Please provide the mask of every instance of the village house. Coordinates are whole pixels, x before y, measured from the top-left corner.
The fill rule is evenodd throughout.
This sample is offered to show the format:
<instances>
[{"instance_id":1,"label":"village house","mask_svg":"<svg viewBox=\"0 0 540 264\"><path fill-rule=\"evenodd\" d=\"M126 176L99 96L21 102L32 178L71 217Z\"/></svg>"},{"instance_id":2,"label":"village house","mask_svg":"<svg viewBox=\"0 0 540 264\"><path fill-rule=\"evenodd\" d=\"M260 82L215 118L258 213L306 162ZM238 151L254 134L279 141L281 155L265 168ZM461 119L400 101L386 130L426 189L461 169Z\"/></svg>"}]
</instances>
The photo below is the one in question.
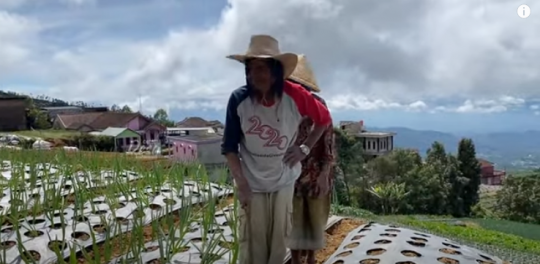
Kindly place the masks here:
<instances>
[{"instance_id":1,"label":"village house","mask_svg":"<svg viewBox=\"0 0 540 264\"><path fill-rule=\"evenodd\" d=\"M212 129L197 129L193 128L189 130L189 135L184 134L181 136L168 136L167 139L171 143L173 151L172 152L172 159L181 162L192 162L197 161L205 165L224 164L225 160L221 152L221 145L222 137L214 132Z\"/></svg>"},{"instance_id":2,"label":"village house","mask_svg":"<svg viewBox=\"0 0 540 264\"><path fill-rule=\"evenodd\" d=\"M363 153L367 160L374 158L378 156L385 155L391 152L394 148L393 139L396 133L390 132L382 132L366 131L364 126L364 122L362 120L358 122L350 121L340 121L340 128L350 135L353 135L361 140L363 148Z\"/></svg>"},{"instance_id":3,"label":"village house","mask_svg":"<svg viewBox=\"0 0 540 264\"><path fill-rule=\"evenodd\" d=\"M23 97L0 97L0 131L11 131L26 130L29 126L27 116L28 112L27 111L26 99Z\"/></svg>"},{"instance_id":4,"label":"village house","mask_svg":"<svg viewBox=\"0 0 540 264\"><path fill-rule=\"evenodd\" d=\"M92 113L64 114L57 115L57 117L53 124L53 128L58 129L71 130L85 132L100 132L110 127L119 128L127 128L139 134L143 144L146 144L160 140L166 129L164 126L139 113L105 112L94 112ZM125 137L121 139L120 144L122 146L130 145L133 140L138 140L137 137Z\"/></svg>"},{"instance_id":5,"label":"village house","mask_svg":"<svg viewBox=\"0 0 540 264\"><path fill-rule=\"evenodd\" d=\"M213 128L215 132L219 132L223 130L224 126L220 121L216 120L208 121L202 118L198 117L188 117L183 120L176 123L176 127L179 128L198 128L209 127Z\"/></svg>"},{"instance_id":6,"label":"village house","mask_svg":"<svg viewBox=\"0 0 540 264\"><path fill-rule=\"evenodd\" d=\"M480 163L481 169L481 183L487 185L502 185L502 183L506 175L505 171L496 170L493 163L484 159L479 158L478 161Z\"/></svg>"},{"instance_id":7,"label":"village house","mask_svg":"<svg viewBox=\"0 0 540 264\"><path fill-rule=\"evenodd\" d=\"M41 107L40 109L48 114L50 120L53 122L57 116L57 115L70 114L90 113L91 112L107 112L109 108L105 107L90 107L70 106L55 106L51 107Z\"/></svg>"}]
</instances>

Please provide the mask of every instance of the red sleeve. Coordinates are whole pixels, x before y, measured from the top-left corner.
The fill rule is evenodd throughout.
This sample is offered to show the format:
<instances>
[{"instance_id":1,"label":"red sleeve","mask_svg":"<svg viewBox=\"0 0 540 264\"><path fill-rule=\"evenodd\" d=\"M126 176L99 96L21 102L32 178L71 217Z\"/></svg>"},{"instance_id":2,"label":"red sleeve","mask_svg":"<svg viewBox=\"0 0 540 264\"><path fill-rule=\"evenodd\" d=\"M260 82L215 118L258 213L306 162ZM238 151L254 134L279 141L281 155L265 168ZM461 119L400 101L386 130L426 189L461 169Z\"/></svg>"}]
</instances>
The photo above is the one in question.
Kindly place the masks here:
<instances>
[{"instance_id":1,"label":"red sleeve","mask_svg":"<svg viewBox=\"0 0 540 264\"><path fill-rule=\"evenodd\" d=\"M285 81L284 88L284 93L288 95L293 99L296 104L299 111L302 116L306 116L313 120L316 125L330 125L332 121L330 114L327 108L319 101L313 97L311 93L306 90L300 85L287 81Z\"/></svg>"}]
</instances>

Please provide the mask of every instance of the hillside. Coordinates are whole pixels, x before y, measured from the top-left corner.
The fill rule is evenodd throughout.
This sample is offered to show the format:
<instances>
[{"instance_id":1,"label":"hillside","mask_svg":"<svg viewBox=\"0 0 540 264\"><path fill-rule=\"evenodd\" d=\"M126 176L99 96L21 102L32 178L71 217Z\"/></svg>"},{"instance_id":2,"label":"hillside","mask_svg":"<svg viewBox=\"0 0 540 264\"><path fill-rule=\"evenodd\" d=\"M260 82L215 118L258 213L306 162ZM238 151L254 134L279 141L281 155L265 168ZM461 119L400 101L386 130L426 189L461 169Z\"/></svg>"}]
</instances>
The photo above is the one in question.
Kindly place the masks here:
<instances>
[{"instance_id":1,"label":"hillside","mask_svg":"<svg viewBox=\"0 0 540 264\"><path fill-rule=\"evenodd\" d=\"M468 136L473 139L477 148L477 155L496 163L496 166L502 169L505 168L509 170L519 170L540 167L540 131L525 131L523 132L509 132L476 134ZM457 151L457 145L462 136L444 132L421 130L417 130L401 127L390 127L386 128L368 128L369 130L388 131L396 132L395 143L395 147L417 148L423 155L435 140L444 144L447 151L454 153Z\"/></svg>"},{"instance_id":2,"label":"hillside","mask_svg":"<svg viewBox=\"0 0 540 264\"><path fill-rule=\"evenodd\" d=\"M34 105L34 106L39 108L42 107L52 107L69 106L73 105L80 106L86 106L88 105L84 102L69 102L56 98L52 98L48 96L44 95L31 96L31 95L22 94L9 91L4 91L0 90L0 98L7 97L15 97L13 96L31 98Z\"/></svg>"}]
</instances>

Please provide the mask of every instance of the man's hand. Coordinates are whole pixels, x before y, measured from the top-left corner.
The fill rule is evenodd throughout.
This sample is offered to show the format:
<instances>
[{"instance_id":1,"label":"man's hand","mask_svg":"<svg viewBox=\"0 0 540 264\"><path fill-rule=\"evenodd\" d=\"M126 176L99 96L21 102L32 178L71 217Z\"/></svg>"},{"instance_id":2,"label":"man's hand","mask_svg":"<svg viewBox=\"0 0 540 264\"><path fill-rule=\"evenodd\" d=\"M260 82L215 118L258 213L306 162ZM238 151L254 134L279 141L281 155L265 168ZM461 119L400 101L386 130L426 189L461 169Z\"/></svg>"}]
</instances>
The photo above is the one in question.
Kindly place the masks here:
<instances>
[{"instance_id":1,"label":"man's hand","mask_svg":"<svg viewBox=\"0 0 540 264\"><path fill-rule=\"evenodd\" d=\"M240 204L243 209L247 208L252 198L253 194L251 189L247 181L241 181L236 183L237 187L237 194Z\"/></svg>"},{"instance_id":2,"label":"man's hand","mask_svg":"<svg viewBox=\"0 0 540 264\"><path fill-rule=\"evenodd\" d=\"M290 147L289 147L286 152L283 160L285 164L292 168L295 165L299 162L303 160L306 156L301 150L299 146L294 145Z\"/></svg>"}]
</instances>

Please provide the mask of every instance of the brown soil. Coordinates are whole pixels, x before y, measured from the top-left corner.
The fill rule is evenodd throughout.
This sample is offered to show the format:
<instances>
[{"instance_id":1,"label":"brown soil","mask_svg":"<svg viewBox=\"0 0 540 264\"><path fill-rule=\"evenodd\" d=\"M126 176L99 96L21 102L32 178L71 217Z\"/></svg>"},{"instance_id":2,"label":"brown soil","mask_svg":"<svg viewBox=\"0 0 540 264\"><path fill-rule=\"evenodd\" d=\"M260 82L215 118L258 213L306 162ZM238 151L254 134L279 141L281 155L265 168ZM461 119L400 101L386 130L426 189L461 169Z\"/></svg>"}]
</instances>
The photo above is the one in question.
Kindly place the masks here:
<instances>
[{"instance_id":1,"label":"brown soil","mask_svg":"<svg viewBox=\"0 0 540 264\"><path fill-rule=\"evenodd\" d=\"M26 263L31 262L29 263L33 263L33 261L38 261L41 259L41 255L36 251L30 250L31 251L26 251L21 254L22 259L27 261L26 262Z\"/></svg>"},{"instance_id":2,"label":"brown soil","mask_svg":"<svg viewBox=\"0 0 540 264\"><path fill-rule=\"evenodd\" d=\"M421 255L421 254L414 251L406 250L402 251L401 250L402 255L409 257L420 257Z\"/></svg>"},{"instance_id":3,"label":"brown soil","mask_svg":"<svg viewBox=\"0 0 540 264\"><path fill-rule=\"evenodd\" d=\"M444 257L436 259L441 263L448 264L460 264L458 260L453 259Z\"/></svg>"},{"instance_id":4,"label":"brown soil","mask_svg":"<svg viewBox=\"0 0 540 264\"><path fill-rule=\"evenodd\" d=\"M316 257L317 263L324 263L338 248L349 233L356 228L366 223L365 221L356 219L344 219L327 230L326 235L326 247L323 249L316 252ZM362 242L353 242L353 244L360 243Z\"/></svg>"},{"instance_id":5,"label":"brown soil","mask_svg":"<svg viewBox=\"0 0 540 264\"><path fill-rule=\"evenodd\" d=\"M447 254L456 255L461 255L461 252L451 249L447 248L441 248L443 249L439 249L439 251Z\"/></svg>"},{"instance_id":6,"label":"brown soil","mask_svg":"<svg viewBox=\"0 0 540 264\"><path fill-rule=\"evenodd\" d=\"M100 253L101 258L101 262L105 263L107 261L104 255L106 246L113 250L111 258L118 257L127 253L129 249L128 246L131 245L136 238L132 236L132 232L128 232L109 239L109 243L101 243L97 245L97 249ZM86 248L86 253L77 255L77 264L85 264L96 263L95 259L95 247ZM144 243L149 242L155 239L154 228L152 225L143 226L142 234L144 238ZM219 208L223 208L233 203L235 199L231 196L221 199L217 207ZM174 225L178 225L180 221L180 214L172 214ZM157 264L166 263L166 261L156 259L148 262L147 264ZM162 230L166 233L169 229L167 223L162 222L161 224ZM89 239L88 234L77 234L81 240ZM69 260L62 260L57 263L70 263ZM147 251L156 250L152 248L148 248ZM201 206L197 207L201 209Z\"/></svg>"}]
</instances>

